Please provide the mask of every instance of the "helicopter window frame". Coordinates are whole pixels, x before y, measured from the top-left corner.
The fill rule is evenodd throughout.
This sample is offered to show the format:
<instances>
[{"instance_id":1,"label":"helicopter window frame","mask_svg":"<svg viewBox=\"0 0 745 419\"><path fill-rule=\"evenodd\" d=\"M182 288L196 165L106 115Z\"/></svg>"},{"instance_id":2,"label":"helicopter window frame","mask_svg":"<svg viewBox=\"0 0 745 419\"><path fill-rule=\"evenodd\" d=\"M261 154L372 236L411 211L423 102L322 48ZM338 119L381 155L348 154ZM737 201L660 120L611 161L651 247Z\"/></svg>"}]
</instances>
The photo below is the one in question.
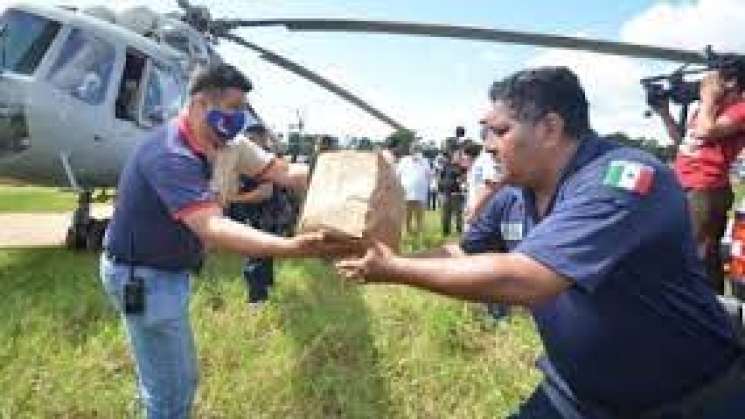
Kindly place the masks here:
<instances>
[{"instance_id":1,"label":"helicopter window frame","mask_svg":"<svg viewBox=\"0 0 745 419\"><path fill-rule=\"evenodd\" d=\"M115 46L110 42L85 29L71 25L46 77L52 86L87 104L95 106L104 102L107 96L117 55Z\"/></svg>"},{"instance_id":2,"label":"helicopter window frame","mask_svg":"<svg viewBox=\"0 0 745 419\"><path fill-rule=\"evenodd\" d=\"M149 128L162 124L179 113L184 101L185 95L185 80L179 77L179 72L172 67L152 57L148 57L142 80L139 101L138 121L141 126ZM148 102L151 84L155 80L153 76L157 77L158 94L160 110L160 115L156 118L148 107ZM177 94L173 95L164 84L163 79L164 75L170 76L172 80L172 85L178 88ZM165 102L170 98L178 98L169 105Z\"/></svg>"},{"instance_id":3,"label":"helicopter window frame","mask_svg":"<svg viewBox=\"0 0 745 419\"><path fill-rule=\"evenodd\" d=\"M13 8L9 8L0 15L0 71L8 71L24 75L31 76L37 72L45 58L52 50L52 45L62 32L63 26L59 21L27 11ZM9 51L21 54L15 60L7 55ZM20 37L22 42L14 37ZM22 28L14 28L18 25Z\"/></svg>"}]
</instances>

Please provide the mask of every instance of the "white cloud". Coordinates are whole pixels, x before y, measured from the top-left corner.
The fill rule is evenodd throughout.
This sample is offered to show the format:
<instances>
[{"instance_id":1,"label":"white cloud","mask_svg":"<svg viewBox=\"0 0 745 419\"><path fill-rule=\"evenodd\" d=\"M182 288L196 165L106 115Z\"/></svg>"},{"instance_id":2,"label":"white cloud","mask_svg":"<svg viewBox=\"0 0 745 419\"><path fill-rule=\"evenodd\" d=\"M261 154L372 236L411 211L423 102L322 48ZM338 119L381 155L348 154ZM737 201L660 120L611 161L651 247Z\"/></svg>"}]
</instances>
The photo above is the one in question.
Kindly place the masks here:
<instances>
[{"instance_id":1,"label":"white cloud","mask_svg":"<svg viewBox=\"0 0 745 419\"><path fill-rule=\"evenodd\" d=\"M707 45L711 45L715 48L736 51L745 51L745 38L739 35L745 22L745 5L742 0L700 0L696 2L688 2L675 4L666 2L656 4L648 9L625 24L621 31L621 40L632 42L695 50L701 50Z\"/></svg>"}]
</instances>

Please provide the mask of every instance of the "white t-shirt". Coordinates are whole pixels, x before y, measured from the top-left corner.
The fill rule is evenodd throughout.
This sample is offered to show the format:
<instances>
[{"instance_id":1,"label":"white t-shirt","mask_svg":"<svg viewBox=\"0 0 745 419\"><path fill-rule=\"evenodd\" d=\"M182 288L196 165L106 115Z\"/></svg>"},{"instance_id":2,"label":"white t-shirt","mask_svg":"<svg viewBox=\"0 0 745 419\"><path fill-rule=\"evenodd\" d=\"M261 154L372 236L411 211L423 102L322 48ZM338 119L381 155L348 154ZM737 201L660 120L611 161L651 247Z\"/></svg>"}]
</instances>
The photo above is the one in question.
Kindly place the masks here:
<instances>
[{"instance_id":1,"label":"white t-shirt","mask_svg":"<svg viewBox=\"0 0 745 419\"><path fill-rule=\"evenodd\" d=\"M467 188L468 192L466 204L469 207L473 205L480 189L488 182L498 182L501 178L501 169L498 162L494 158L492 154L484 151L483 150L474 161L467 173Z\"/></svg>"},{"instance_id":2,"label":"white t-shirt","mask_svg":"<svg viewBox=\"0 0 745 419\"><path fill-rule=\"evenodd\" d=\"M397 171L402 185L405 192L405 199L408 201L419 201L423 203L427 202L428 191L429 187L429 182L431 175L431 170L427 161L420 155L402 157L398 163Z\"/></svg>"},{"instance_id":3,"label":"white t-shirt","mask_svg":"<svg viewBox=\"0 0 745 419\"><path fill-rule=\"evenodd\" d=\"M244 136L240 136L226 146L217 151L213 164L212 189L217 192L219 200L222 205L226 205L239 193L239 175L243 174L253 176L265 171L274 158L273 154L267 152Z\"/></svg>"}]
</instances>

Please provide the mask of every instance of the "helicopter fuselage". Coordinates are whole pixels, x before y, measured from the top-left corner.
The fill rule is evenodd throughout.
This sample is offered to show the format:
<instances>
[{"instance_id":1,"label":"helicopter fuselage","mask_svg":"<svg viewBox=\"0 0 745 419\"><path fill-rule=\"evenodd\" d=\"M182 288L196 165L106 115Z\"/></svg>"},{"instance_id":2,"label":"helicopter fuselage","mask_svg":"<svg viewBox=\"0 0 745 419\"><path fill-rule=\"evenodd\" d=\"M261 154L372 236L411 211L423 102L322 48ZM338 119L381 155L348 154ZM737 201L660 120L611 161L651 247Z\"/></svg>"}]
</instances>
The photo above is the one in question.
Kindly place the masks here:
<instances>
[{"instance_id":1,"label":"helicopter fuselage","mask_svg":"<svg viewBox=\"0 0 745 419\"><path fill-rule=\"evenodd\" d=\"M41 185L62 186L84 189L115 186L119 174L129 155L149 131L176 115L184 100L188 55L117 25L83 13L54 7L21 5L9 7L0 18L0 177ZM186 48L193 48L186 37Z\"/></svg>"}]
</instances>

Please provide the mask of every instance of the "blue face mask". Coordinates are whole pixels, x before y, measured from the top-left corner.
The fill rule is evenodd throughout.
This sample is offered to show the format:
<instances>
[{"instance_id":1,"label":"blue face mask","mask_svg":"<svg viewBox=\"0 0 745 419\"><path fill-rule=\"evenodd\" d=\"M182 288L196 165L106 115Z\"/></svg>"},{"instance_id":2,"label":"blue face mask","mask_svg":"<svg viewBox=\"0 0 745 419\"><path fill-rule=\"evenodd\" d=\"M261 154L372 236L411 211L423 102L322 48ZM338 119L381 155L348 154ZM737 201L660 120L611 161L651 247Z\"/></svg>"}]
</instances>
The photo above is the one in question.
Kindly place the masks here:
<instances>
[{"instance_id":1,"label":"blue face mask","mask_svg":"<svg viewBox=\"0 0 745 419\"><path fill-rule=\"evenodd\" d=\"M207 112L206 119L208 125L213 128L218 137L223 143L227 143L235 138L239 134L247 128L259 123L255 117L250 112L244 111L238 111L228 112L214 109Z\"/></svg>"}]
</instances>

